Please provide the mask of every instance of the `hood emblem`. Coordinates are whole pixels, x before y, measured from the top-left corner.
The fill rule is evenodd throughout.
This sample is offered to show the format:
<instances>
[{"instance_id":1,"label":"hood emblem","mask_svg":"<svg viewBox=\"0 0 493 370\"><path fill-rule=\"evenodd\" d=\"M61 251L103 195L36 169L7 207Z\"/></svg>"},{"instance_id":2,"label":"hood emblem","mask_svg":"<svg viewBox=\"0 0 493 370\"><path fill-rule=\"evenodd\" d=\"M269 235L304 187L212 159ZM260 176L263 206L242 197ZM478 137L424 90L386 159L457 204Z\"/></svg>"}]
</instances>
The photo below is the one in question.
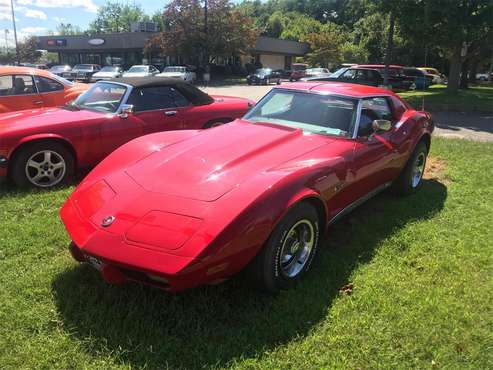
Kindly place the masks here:
<instances>
[{"instance_id":1,"label":"hood emblem","mask_svg":"<svg viewBox=\"0 0 493 370\"><path fill-rule=\"evenodd\" d=\"M101 226L104 227L108 227L114 222L115 218L114 216L108 216L102 219Z\"/></svg>"}]
</instances>

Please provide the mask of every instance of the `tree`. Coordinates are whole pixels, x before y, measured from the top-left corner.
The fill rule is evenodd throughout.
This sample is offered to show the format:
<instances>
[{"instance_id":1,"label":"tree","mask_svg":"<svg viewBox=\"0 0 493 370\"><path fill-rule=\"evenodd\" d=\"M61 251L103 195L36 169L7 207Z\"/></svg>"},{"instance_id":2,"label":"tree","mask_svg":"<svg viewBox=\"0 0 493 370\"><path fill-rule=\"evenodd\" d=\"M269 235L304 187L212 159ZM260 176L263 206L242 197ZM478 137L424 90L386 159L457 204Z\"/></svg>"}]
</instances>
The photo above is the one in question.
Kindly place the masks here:
<instances>
[{"instance_id":1,"label":"tree","mask_svg":"<svg viewBox=\"0 0 493 370\"><path fill-rule=\"evenodd\" d=\"M19 60L22 62L34 63L38 61L42 54L37 48L37 37L32 36L19 43L18 44L18 50Z\"/></svg>"},{"instance_id":2,"label":"tree","mask_svg":"<svg viewBox=\"0 0 493 370\"><path fill-rule=\"evenodd\" d=\"M55 34L58 35L79 35L83 33L81 29L77 26L70 23L59 23L56 28Z\"/></svg>"},{"instance_id":3,"label":"tree","mask_svg":"<svg viewBox=\"0 0 493 370\"><path fill-rule=\"evenodd\" d=\"M173 0L165 8L162 16L164 24L163 32L151 39L146 46L146 51L159 51L170 56L180 57L185 60L194 64L207 64L209 60L208 55L223 56L230 56L243 53L254 46L258 33L253 24L252 20L233 7L228 0L208 0L208 20L206 29L204 8L199 0Z\"/></svg>"},{"instance_id":4,"label":"tree","mask_svg":"<svg viewBox=\"0 0 493 370\"><path fill-rule=\"evenodd\" d=\"M333 23L327 23L321 27L320 31L316 33L311 33L307 35L301 40L309 43L310 47L310 52L305 56L305 60L312 65L318 65L328 67L340 64L343 60L343 49L342 47L346 42L348 38L348 34L344 32L343 28Z\"/></svg>"},{"instance_id":5,"label":"tree","mask_svg":"<svg viewBox=\"0 0 493 370\"><path fill-rule=\"evenodd\" d=\"M130 23L149 20L149 16L146 15L140 6L133 4L125 3L121 3L117 1L110 0L98 9L96 18L89 26L87 31L90 33L107 33L130 32Z\"/></svg>"}]
</instances>

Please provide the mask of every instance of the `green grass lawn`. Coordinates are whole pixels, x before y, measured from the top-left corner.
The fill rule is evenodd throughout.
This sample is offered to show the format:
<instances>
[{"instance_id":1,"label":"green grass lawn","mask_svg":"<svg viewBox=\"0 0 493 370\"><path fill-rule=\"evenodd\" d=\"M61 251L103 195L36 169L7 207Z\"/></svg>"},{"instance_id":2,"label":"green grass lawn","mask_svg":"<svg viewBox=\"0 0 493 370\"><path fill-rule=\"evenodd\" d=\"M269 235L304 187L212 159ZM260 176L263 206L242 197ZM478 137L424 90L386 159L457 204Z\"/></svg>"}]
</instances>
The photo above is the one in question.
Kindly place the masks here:
<instances>
[{"instance_id":1,"label":"green grass lawn","mask_svg":"<svg viewBox=\"0 0 493 370\"><path fill-rule=\"evenodd\" d=\"M381 194L332 227L329 236L306 280L295 289L271 298L250 290L239 278L218 286L200 288L176 295L135 284L108 287L89 266L80 266L72 260L66 248L69 241L58 216L58 209L72 189L33 193L0 191L0 369L38 368L42 369L177 368L273 368L282 369L319 368L370 369L447 368L493 369L493 144L435 138L432 146L431 168L420 192L407 198ZM340 293L341 287L353 283L352 294Z\"/></svg>"},{"instance_id":2,"label":"green grass lawn","mask_svg":"<svg viewBox=\"0 0 493 370\"><path fill-rule=\"evenodd\" d=\"M398 94L416 108L421 109L424 100L424 104L425 110L436 111L473 111L489 113L493 113L493 85L488 84L482 85L475 85L466 90L460 90L455 95L448 92L445 85L434 85L423 91L409 91Z\"/></svg>"}]
</instances>

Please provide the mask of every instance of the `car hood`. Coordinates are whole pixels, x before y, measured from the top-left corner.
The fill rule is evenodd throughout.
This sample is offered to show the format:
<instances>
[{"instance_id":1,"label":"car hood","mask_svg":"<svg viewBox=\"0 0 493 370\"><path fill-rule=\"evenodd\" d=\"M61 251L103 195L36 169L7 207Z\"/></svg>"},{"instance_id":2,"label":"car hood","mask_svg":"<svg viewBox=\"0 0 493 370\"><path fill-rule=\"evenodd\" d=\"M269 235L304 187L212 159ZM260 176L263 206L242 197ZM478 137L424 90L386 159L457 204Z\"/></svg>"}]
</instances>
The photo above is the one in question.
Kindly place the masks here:
<instances>
[{"instance_id":1,"label":"car hood","mask_svg":"<svg viewBox=\"0 0 493 370\"><path fill-rule=\"evenodd\" d=\"M186 73L184 72L164 72L160 73L156 76L165 77L181 77L186 75Z\"/></svg>"},{"instance_id":2,"label":"car hood","mask_svg":"<svg viewBox=\"0 0 493 370\"><path fill-rule=\"evenodd\" d=\"M275 168L281 164L328 143L332 139L318 135L305 134L300 130L265 124L253 124L238 120L226 125L204 131L187 139L160 149L131 165L125 171L132 179L146 190L151 192L210 202L216 200L236 187L241 186L246 180Z\"/></svg>"},{"instance_id":3,"label":"car hood","mask_svg":"<svg viewBox=\"0 0 493 370\"><path fill-rule=\"evenodd\" d=\"M149 75L149 73L147 72L125 72L124 74L123 72L123 77L145 77Z\"/></svg>"},{"instance_id":4,"label":"car hood","mask_svg":"<svg viewBox=\"0 0 493 370\"><path fill-rule=\"evenodd\" d=\"M0 135L17 130L22 130L22 132L34 128L39 128L45 126L50 126L70 122L80 122L88 120L99 119L104 118L105 115L101 113L85 110L71 110L60 107L53 107L51 108L44 108L18 111L9 113L0 114Z\"/></svg>"},{"instance_id":5,"label":"car hood","mask_svg":"<svg viewBox=\"0 0 493 370\"><path fill-rule=\"evenodd\" d=\"M98 72L94 74L93 73L93 77L115 77L119 75L119 73L117 72Z\"/></svg>"}]
</instances>

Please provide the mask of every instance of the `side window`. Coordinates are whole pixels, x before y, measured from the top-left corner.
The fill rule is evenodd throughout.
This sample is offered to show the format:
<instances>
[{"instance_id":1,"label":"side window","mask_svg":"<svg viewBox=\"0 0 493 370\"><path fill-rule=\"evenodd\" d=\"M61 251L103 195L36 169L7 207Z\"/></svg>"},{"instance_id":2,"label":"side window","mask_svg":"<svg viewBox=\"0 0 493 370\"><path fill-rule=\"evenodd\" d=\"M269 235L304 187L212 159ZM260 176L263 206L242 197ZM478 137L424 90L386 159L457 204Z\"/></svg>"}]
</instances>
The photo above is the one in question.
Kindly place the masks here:
<instances>
[{"instance_id":1,"label":"side window","mask_svg":"<svg viewBox=\"0 0 493 370\"><path fill-rule=\"evenodd\" d=\"M181 107L189 105L188 100L178 91L171 87L164 86L160 87L152 87L133 90L127 102L129 104L133 104L135 112L143 111L147 111L171 108L177 107Z\"/></svg>"},{"instance_id":2,"label":"side window","mask_svg":"<svg viewBox=\"0 0 493 370\"><path fill-rule=\"evenodd\" d=\"M8 76L0 76L0 96L6 96L11 95L10 93L13 88L13 79L11 75L6 75Z\"/></svg>"},{"instance_id":3,"label":"side window","mask_svg":"<svg viewBox=\"0 0 493 370\"><path fill-rule=\"evenodd\" d=\"M386 120L393 121L392 111L389 106L387 99L383 97L373 97L375 98L364 99L363 101L360 119L358 132L358 136L366 136L370 134L372 129L372 124L374 120Z\"/></svg>"},{"instance_id":4,"label":"side window","mask_svg":"<svg viewBox=\"0 0 493 370\"><path fill-rule=\"evenodd\" d=\"M39 76L35 76L34 79L39 92L41 93L45 93L64 90L64 86L60 83L54 80L47 78Z\"/></svg>"},{"instance_id":5,"label":"side window","mask_svg":"<svg viewBox=\"0 0 493 370\"><path fill-rule=\"evenodd\" d=\"M8 96L19 95L27 95L36 93L36 89L34 85L33 78L27 75L15 75L13 76L3 76L2 82L0 84L0 94ZM5 90L3 89L5 85ZM10 79L10 82L7 80Z\"/></svg>"},{"instance_id":6,"label":"side window","mask_svg":"<svg viewBox=\"0 0 493 370\"><path fill-rule=\"evenodd\" d=\"M392 102L395 120L400 120L402 116L407 109L403 102L401 102L398 98L394 97L391 98Z\"/></svg>"}]
</instances>

